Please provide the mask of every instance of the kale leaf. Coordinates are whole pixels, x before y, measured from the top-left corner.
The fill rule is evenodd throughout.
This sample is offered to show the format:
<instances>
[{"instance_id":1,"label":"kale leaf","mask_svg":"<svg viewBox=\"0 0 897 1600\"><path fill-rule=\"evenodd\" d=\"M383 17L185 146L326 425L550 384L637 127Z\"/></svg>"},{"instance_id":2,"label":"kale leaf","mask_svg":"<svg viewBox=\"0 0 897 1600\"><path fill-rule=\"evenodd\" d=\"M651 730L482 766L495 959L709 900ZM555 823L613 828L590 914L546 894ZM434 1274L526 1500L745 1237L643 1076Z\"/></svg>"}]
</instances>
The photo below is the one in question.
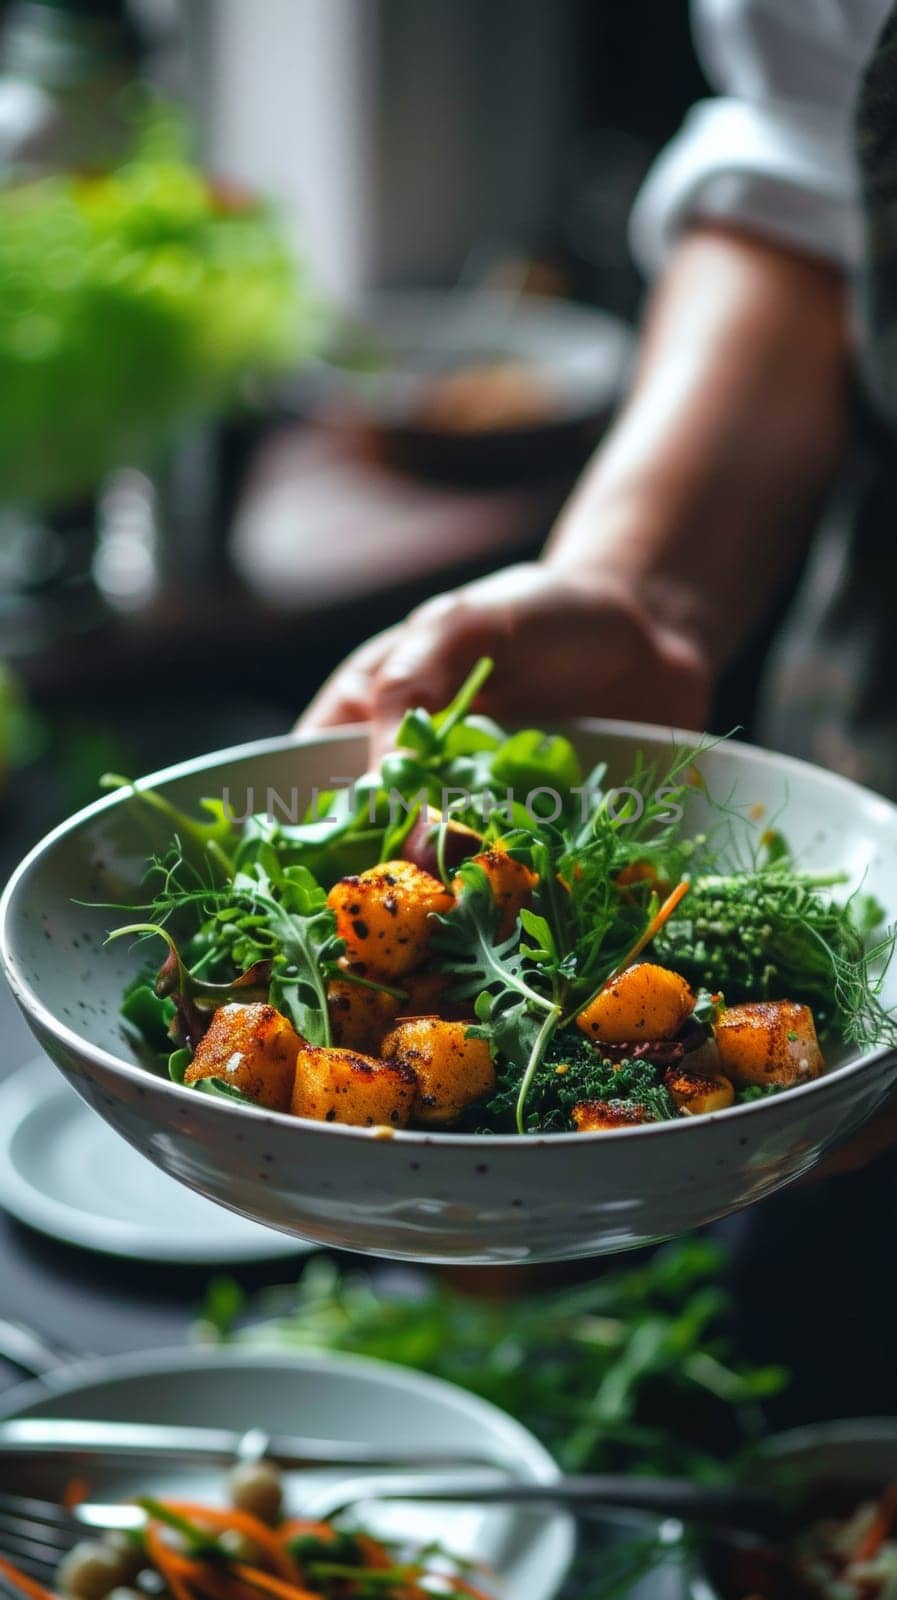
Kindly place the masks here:
<instances>
[{"instance_id":1,"label":"kale leaf","mask_svg":"<svg viewBox=\"0 0 897 1600\"><path fill-rule=\"evenodd\" d=\"M533 1078L527 1102L526 1131L571 1132L573 1106L582 1101L596 1100L644 1105L656 1120L669 1120L677 1115L674 1103L663 1084L660 1070L652 1062L642 1059L612 1063L602 1058L587 1041L571 1030L555 1036ZM510 1062L499 1065L495 1092L476 1114L477 1131L493 1133L513 1131L520 1079L519 1068Z\"/></svg>"}]
</instances>

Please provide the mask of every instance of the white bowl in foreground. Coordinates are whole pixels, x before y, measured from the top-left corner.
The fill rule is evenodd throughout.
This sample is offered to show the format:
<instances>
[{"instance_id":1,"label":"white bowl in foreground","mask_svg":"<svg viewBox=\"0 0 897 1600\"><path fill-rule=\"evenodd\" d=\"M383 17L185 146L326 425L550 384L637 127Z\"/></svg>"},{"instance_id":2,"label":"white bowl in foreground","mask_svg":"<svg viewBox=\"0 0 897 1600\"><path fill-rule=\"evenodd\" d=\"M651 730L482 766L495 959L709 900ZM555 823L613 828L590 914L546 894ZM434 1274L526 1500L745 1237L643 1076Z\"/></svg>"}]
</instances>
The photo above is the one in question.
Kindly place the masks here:
<instances>
[{"instance_id":1,"label":"white bowl in foreground","mask_svg":"<svg viewBox=\"0 0 897 1600\"><path fill-rule=\"evenodd\" d=\"M0 905L0 953L11 987L38 1041L87 1102L137 1148L181 1182L244 1215L322 1245L435 1262L514 1264L617 1252L695 1228L747 1205L811 1169L825 1151L857 1129L880 1107L897 1077L897 1052L880 1047L834 1065L822 1078L781 1095L707 1116L604 1133L488 1137L402 1130L386 1140L367 1130L301 1120L196 1094L140 1066L118 1016L122 988L146 962L145 948L102 944L109 927L125 919L94 902L138 902L147 855L168 845L165 822L123 790L90 806L45 838L15 871ZM897 909L897 807L838 776L731 741L704 752L699 766L712 795L737 797L749 831L778 816L802 867L844 868L853 887L864 882L893 914ZM234 811L265 808L270 789L284 800L363 772L366 762L365 731L354 728L303 742L279 738L203 757L146 779L180 806L195 809L202 796L227 794ZM662 765L688 736L645 725L589 721L572 730L587 770L604 757L612 783L625 783L639 750ZM686 825L695 831L714 819L706 794L696 788ZM884 1000L897 1007L897 970L890 971Z\"/></svg>"}]
</instances>

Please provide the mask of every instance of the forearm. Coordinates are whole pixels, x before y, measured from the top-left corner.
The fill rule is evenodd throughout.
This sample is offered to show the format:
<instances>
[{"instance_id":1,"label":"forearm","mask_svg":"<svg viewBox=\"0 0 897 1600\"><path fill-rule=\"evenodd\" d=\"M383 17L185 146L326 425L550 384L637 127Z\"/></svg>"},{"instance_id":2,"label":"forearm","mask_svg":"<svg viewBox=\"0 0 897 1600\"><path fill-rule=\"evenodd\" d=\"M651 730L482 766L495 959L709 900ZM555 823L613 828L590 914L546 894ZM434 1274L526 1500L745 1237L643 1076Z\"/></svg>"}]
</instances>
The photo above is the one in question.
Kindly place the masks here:
<instances>
[{"instance_id":1,"label":"forearm","mask_svg":"<svg viewBox=\"0 0 897 1600\"><path fill-rule=\"evenodd\" d=\"M701 225L684 237L653 299L647 318L638 370L630 399L572 498L545 555L553 566L617 573L659 618L699 639L713 669L723 664L779 589L801 552L841 459L846 431L848 342L845 289L839 273L824 264L761 241Z\"/></svg>"}]
</instances>

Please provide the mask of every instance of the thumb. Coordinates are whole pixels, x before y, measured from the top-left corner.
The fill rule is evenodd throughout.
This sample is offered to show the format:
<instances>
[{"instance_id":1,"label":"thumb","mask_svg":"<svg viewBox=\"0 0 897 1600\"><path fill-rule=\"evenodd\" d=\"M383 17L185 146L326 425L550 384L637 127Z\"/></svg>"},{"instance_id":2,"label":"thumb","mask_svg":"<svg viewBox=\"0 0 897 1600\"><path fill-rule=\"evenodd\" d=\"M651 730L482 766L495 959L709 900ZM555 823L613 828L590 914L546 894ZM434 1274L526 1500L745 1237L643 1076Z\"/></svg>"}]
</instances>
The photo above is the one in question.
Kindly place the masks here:
<instances>
[{"instance_id":1,"label":"thumb","mask_svg":"<svg viewBox=\"0 0 897 1600\"><path fill-rule=\"evenodd\" d=\"M444 603L440 600L425 607L401 633L375 675L371 694L371 758L377 761L394 748L399 726L406 712L417 707L435 712L448 704L467 670L476 658L476 649L463 650L451 631L439 627Z\"/></svg>"}]
</instances>

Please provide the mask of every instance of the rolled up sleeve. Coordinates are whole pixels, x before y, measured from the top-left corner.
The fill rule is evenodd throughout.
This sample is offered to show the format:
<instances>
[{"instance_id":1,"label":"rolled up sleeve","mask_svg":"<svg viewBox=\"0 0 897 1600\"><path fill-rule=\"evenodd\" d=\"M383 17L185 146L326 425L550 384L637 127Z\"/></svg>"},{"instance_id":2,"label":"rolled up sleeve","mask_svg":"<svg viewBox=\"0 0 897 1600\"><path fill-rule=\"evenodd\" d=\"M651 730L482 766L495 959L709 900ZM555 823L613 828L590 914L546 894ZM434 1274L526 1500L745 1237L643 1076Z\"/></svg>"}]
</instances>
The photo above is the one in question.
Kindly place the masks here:
<instances>
[{"instance_id":1,"label":"rolled up sleeve","mask_svg":"<svg viewBox=\"0 0 897 1600\"><path fill-rule=\"evenodd\" d=\"M631 245L638 264L649 274L658 271L683 224L697 217L734 223L849 268L857 262L862 238L851 134L852 114L862 69L889 6L887 0L733 0L698 0L693 9L696 41L707 73L721 95L693 107L681 131L657 160L639 194L631 220Z\"/></svg>"}]
</instances>

